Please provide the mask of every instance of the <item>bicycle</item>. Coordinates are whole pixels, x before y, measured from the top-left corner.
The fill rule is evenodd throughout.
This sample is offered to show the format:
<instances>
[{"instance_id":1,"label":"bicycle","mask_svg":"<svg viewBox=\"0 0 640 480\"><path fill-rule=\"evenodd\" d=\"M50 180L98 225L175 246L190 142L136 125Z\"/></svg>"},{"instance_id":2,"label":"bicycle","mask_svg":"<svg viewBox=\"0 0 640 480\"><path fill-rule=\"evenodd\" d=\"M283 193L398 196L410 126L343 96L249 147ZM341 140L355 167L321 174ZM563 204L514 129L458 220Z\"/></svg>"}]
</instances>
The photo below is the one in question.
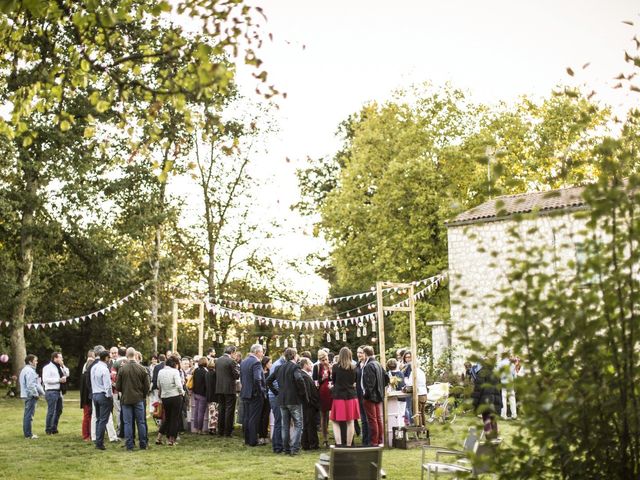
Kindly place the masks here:
<instances>
[{"instance_id":1,"label":"bicycle","mask_svg":"<svg viewBox=\"0 0 640 480\"><path fill-rule=\"evenodd\" d=\"M455 399L449 395L450 383L435 383L432 385L428 386L427 403L425 410L428 424L437 421L442 424L447 423L453 423L457 417L457 412L455 406Z\"/></svg>"}]
</instances>

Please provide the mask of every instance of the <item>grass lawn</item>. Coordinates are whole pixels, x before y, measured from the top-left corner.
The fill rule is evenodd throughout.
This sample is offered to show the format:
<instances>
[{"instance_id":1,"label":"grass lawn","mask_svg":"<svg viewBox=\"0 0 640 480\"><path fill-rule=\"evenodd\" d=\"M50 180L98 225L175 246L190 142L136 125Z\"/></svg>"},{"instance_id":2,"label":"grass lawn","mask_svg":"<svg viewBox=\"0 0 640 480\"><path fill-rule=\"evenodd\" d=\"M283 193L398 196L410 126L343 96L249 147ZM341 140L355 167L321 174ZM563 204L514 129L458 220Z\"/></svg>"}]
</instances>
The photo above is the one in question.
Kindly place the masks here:
<instances>
[{"instance_id":1,"label":"grass lawn","mask_svg":"<svg viewBox=\"0 0 640 480\"><path fill-rule=\"evenodd\" d=\"M269 447L244 447L239 426L231 439L183 434L177 447L157 446L151 441L150 450L127 452L118 444L105 443L107 451L99 451L81 440L81 412L77 392L71 392L66 396L58 435L48 437L44 432L46 405L44 399L39 400L34 420L33 430L40 438L33 440L24 439L22 433L23 401L14 399L0 399L0 416L2 423L0 430L0 479L75 479L98 478L178 479L220 478L225 477L247 480L257 478L261 480L280 479L313 479L314 465L319 455L318 451L310 453L303 452L298 458L272 454ZM420 449L401 450L388 448L383 455L383 466L390 480L402 480L420 478ZM431 425L430 430L432 444L459 448L469 425L481 423L477 417L468 416L457 420L452 426ZM501 434L507 441L518 424L501 422ZM158 430L149 419L150 435L152 440Z\"/></svg>"}]
</instances>

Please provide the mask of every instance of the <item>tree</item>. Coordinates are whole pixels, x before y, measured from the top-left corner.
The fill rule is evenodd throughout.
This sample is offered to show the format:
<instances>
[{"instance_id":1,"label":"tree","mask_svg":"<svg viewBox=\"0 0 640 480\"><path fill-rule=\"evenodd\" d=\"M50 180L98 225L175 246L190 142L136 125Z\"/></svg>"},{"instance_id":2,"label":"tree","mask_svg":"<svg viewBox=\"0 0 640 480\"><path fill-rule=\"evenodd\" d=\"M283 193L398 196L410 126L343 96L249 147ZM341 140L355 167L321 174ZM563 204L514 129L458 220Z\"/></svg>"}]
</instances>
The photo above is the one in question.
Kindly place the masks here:
<instances>
[{"instance_id":1,"label":"tree","mask_svg":"<svg viewBox=\"0 0 640 480\"><path fill-rule=\"evenodd\" d=\"M254 192L259 182L252 176L252 164L258 151L256 145L272 128L265 108L254 106L252 114L237 113L238 105L247 100L240 97L230 99L228 110L234 112L236 118L229 119L215 135L204 131L201 139L194 134L195 154L195 177L202 195L205 242L193 242L198 250L202 248L207 260L200 270L207 283L207 298L214 299L250 292L248 275L241 281L241 271L258 273L259 269L268 274L270 269L267 260L258 253L260 240L269 236L250 216L255 197ZM213 327L225 337L230 324L222 318L215 318L212 314ZM255 290L250 296L265 295L265 288L254 284ZM233 285L242 285L241 289L229 288Z\"/></svg>"},{"instance_id":2,"label":"tree","mask_svg":"<svg viewBox=\"0 0 640 480\"><path fill-rule=\"evenodd\" d=\"M524 98L514 106L500 105L493 107L472 104L462 92L449 86L439 89L428 86L399 93L393 100L381 105L372 102L341 125L344 147L334 158L321 159L299 174L303 200L298 206L301 211L321 215L316 229L330 241L332 250L325 269L334 294L367 288L378 280L409 281L434 275L447 268L446 221L459 212L470 208L495 195L526 192L531 189L546 189L584 182L596 173L588 159L608 118L606 109L599 108L584 97L553 96L539 103ZM428 305L420 305L419 317L428 319L448 317L448 296L443 291ZM405 322L393 321L390 329L392 345L395 327L398 338L404 338L407 329ZM428 347L428 329L422 328L418 335Z\"/></svg>"},{"instance_id":3,"label":"tree","mask_svg":"<svg viewBox=\"0 0 640 480\"><path fill-rule=\"evenodd\" d=\"M186 0L175 5L177 13L189 15L202 25L202 35L188 36L181 27L166 21L166 13L172 10L171 4L165 0L149 1L128 0L115 3L97 0L85 2L66 0L22 1L3 2L0 20L0 102L10 107L9 119L0 118L0 133L4 141L11 142L14 162L10 174L11 189L16 199L13 205L20 223L16 248L16 289L12 292L11 337L13 366L16 373L25 354L24 322L31 291L34 267L34 244L37 218L45 208L48 189L54 179L65 181L95 168L108 157L109 135L115 129L132 131L136 122L153 125L164 112L164 104L183 112L189 95L213 104L228 91L234 69L224 56L239 54L241 38L250 42L243 52L244 62L260 67L260 62L250 45L259 38L254 17L256 10L240 3L227 3L208 10L195 0ZM190 128L195 120L184 113L184 128ZM131 151L140 148L133 133ZM260 81L266 81L266 71L256 75ZM161 132L152 130L153 140L159 140ZM272 87L265 95L277 93ZM160 177L166 177L169 168Z\"/></svg>"}]
</instances>

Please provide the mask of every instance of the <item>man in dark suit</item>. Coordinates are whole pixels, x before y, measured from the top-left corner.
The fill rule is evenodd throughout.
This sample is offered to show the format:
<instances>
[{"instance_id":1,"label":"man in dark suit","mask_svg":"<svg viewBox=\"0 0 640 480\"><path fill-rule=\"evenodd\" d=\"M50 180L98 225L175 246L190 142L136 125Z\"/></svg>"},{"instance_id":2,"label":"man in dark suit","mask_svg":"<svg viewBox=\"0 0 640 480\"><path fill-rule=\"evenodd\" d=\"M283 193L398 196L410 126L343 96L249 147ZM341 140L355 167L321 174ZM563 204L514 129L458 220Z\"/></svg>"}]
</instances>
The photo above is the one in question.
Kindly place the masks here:
<instances>
[{"instance_id":1,"label":"man in dark suit","mask_svg":"<svg viewBox=\"0 0 640 480\"><path fill-rule=\"evenodd\" d=\"M284 353L285 363L274 373L270 374L266 382L267 386L277 397L277 402L280 407L281 415L283 450L286 454L299 455L303 423L303 404L306 400L306 389L302 371L296 361L297 351L293 348L287 348ZM293 436L290 435L290 421L294 422ZM277 381L277 386L273 383Z\"/></svg>"},{"instance_id":2,"label":"man in dark suit","mask_svg":"<svg viewBox=\"0 0 640 480\"><path fill-rule=\"evenodd\" d=\"M241 387L240 398L243 403L243 425L245 444L251 446L258 446L258 430L262 412L265 393L265 380L261 362L264 355L262 344L255 344L250 347L250 352L240 365L240 373Z\"/></svg>"},{"instance_id":3,"label":"man in dark suit","mask_svg":"<svg viewBox=\"0 0 640 480\"><path fill-rule=\"evenodd\" d=\"M238 363L231 357L236 351L236 347L232 345L225 347L224 354L216 362L216 392L219 398L218 433L221 436L225 436L230 437L233 431L236 399L236 380L239 379L240 373Z\"/></svg>"},{"instance_id":4,"label":"man in dark suit","mask_svg":"<svg viewBox=\"0 0 640 480\"><path fill-rule=\"evenodd\" d=\"M320 407L320 400L318 390L312 377L313 369L313 365L310 359L303 357L300 361L300 367L303 373L303 378L305 383L306 397L303 404L303 427L301 444L303 450L314 450L319 448L318 430L316 423L316 416Z\"/></svg>"},{"instance_id":5,"label":"man in dark suit","mask_svg":"<svg viewBox=\"0 0 640 480\"><path fill-rule=\"evenodd\" d=\"M154 366L152 374L151 385L151 389L156 391L156 395L158 390L157 381L158 375L161 370L165 367L166 358L164 354L159 354L158 359L159 363Z\"/></svg>"}]
</instances>

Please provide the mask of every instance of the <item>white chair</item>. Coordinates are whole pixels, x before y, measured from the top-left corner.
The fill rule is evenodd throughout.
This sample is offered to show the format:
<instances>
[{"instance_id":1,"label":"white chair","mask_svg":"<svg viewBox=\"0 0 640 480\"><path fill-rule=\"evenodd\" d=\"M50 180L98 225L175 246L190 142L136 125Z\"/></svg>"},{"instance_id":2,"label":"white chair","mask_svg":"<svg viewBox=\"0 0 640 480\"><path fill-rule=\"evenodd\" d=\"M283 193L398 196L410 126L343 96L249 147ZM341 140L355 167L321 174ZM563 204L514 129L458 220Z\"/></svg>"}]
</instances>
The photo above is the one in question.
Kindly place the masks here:
<instances>
[{"instance_id":1,"label":"white chair","mask_svg":"<svg viewBox=\"0 0 640 480\"><path fill-rule=\"evenodd\" d=\"M435 474L433 479L437 479L439 474L471 473L472 475L476 475L476 471L473 464L469 460L469 456L476 453L482 436L479 439L476 427L469 427L468 434L464 441L462 450L453 449L434 446L423 446L422 454L421 473L421 479L424 480L424 473L427 472L427 480L431 480L431 473ZM426 461L425 455L428 450L436 450L436 456L435 461L431 462ZM439 461L442 456L455 456L454 463L447 463Z\"/></svg>"}]
</instances>

